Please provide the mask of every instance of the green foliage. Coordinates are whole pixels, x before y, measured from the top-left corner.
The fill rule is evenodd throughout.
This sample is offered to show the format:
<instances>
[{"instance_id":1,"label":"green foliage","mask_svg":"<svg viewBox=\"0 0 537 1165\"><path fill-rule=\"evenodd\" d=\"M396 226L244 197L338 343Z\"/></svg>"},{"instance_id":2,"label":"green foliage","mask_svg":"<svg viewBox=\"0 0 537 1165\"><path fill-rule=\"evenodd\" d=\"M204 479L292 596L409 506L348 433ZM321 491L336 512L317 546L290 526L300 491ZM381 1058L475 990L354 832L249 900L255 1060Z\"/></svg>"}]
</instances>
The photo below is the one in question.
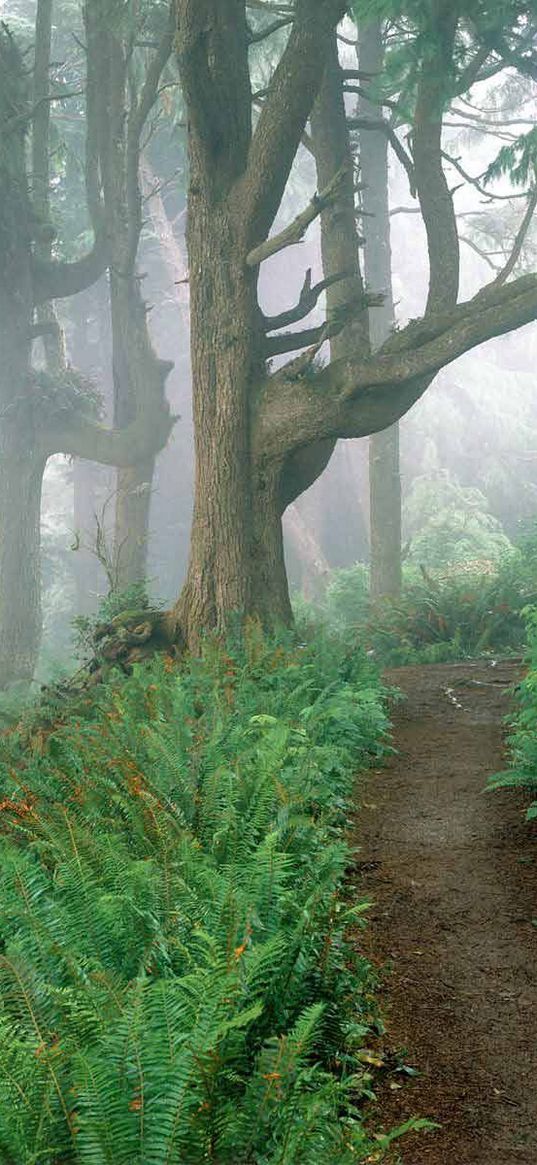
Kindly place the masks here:
<instances>
[{"instance_id":1,"label":"green foliage","mask_svg":"<svg viewBox=\"0 0 537 1165\"><path fill-rule=\"evenodd\" d=\"M524 642L525 630L522 610L529 597L520 588L520 579L513 561L498 571L490 571L490 564L476 562L463 569L451 571L443 575L425 573L405 585L403 594L399 600L385 600L374 607L366 628L367 642L378 658L396 665L418 662L440 662L459 658L474 657L486 652L507 652L521 648ZM537 594L537 582L534 577L532 594Z\"/></svg>"},{"instance_id":2,"label":"green foliage","mask_svg":"<svg viewBox=\"0 0 537 1165\"><path fill-rule=\"evenodd\" d=\"M495 159L489 166L485 175L485 181L492 181L507 175L514 186L525 186L535 181L537 170L537 127L533 127L529 132L521 135L511 144L500 149Z\"/></svg>"},{"instance_id":3,"label":"green foliage","mask_svg":"<svg viewBox=\"0 0 537 1165\"><path fill-rule=\"evenodd\" d=\"M363 622L367 615L369 607L369 569L361 563L356 563L353 567L336 571L328 585L326 593L325 609L329 622L337 628L343 629L353 624Z\"/></svg>"},{"instance_id":4,"label":"green foliage","mask_svg":"<svg viewBox=\"0 0 537 1165\"><path fill-rule=\"evenodd\" d=\"M475 558L457 562L443 569L419 569L410 565L405 567L403 592L399 598L371 602L367 596L367 570L361 563L348 570L335 572L322 605L314 609L301 601L296 608L301 628L306 638L324 622L342 632L351 632L357 642L384 664L401 665L419 662L432 663L475 656L489 652L509 652L523 649L526 640L525 607L537 601L537 528L532 524L527 529L516 548L512 548L498 561Z\"/></svg>"},{"instance_id":5,"label":"green foliage","mask_svg":"<svg viewBox=\"0 0 537 1165\"><path fill-rule=\"evenodd\" d=\"M492 790L509 788L527 792L534 798L527 810L527 820L537 819L537 607L528 607L524 613L527 621L528 633L528 650L527 661L530 667L523 680L516 688L516 695L518 707L516 714L511 723L512 730L508 740L511 756L511 765L507 771L498 773L489 779L488 788Z\"/></svg>"},{"instance_id":6,"label":"green foliage","mask_svg":"<svg viewBox=\"0 0 537 1165\"><path fill-rule=\"evenodd\" d=\"M13 733L3 738L0 759L0 1159L21 1164L146 1165L213 1162L252 1165L343 1165L380 1157L391 1137L371 1140L363 1125L359 1101L371 1094L371 1076L358 1056L376 1019L371 969L347 934L359 927L366 905L341 896L349 852L342 837L356 769L384 751L387 724L377 680L362 654L345 654L328 635L300 649L290 639L268 645L256 624L226 650L209 638L202 657L181 670L166 656L100 688L51 732Z\"/></svg>"},{"instance_id":7,"label":"green foliage","mask_svg":"<svg viewBox=\"0 0 537 1165\"><path fill-rule=\"evenodd\" d=\"M77 616L72 622L75 632L75 651L77 656L83 660L90 658L94 655L96 647L96 633L99 626L110 623L115 619L127 613L137 612L141 614L149 610L148 586L145 581L133 582L129 587L122 590L113 590L103 597L95 614L89 615Z\"/></svg>"},{"instance_id":8,"label":"green foliage","mask_svg":"<svg viewBox=\"0 0 537 1165\"><path fill-rule=\"evenodd\" d=\"M405 505L405 526L409 537L408 560L416 565L431 568L443 568L460 563L481 560L497 562L512 549L499 521L488 510L486 498L480 490L461 486L444 470L431 475L424 475L415 479Z\"/></svg>"}]
</instances>

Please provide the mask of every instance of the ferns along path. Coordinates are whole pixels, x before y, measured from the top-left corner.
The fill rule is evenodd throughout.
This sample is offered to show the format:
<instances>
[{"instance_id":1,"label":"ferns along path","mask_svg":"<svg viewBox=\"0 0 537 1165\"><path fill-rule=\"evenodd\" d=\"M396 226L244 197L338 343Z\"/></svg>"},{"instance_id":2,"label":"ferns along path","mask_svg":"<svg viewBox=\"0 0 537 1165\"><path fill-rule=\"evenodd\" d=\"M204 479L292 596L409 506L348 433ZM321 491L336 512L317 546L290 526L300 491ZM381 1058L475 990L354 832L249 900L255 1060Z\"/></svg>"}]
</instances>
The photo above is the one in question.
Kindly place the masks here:
<instances>
[{"instance_id":1,"label":"ferns along path","mask_svg":"<svg viewBox=\"0 0 537 1165\"><path fill-rule=\"evenodd\" d=\"M359 874L373 903L370 934L375 962L394 968L384 981L389 1052L406 1050L405 1061L420 1072L401 1087L387 1083L381 1104L386 1125L417 1112L441 1123L438 1131L405 1139L401 1152L404 1165L534 1165L537 1160L537 1033L535 845L521 805L511 793L483 792L488 775L505 767L504 720L509 711L509 689L518 680L520 665L502 662L410 667L389 672L388 679L403 691L405 698L394 710L396 753L383 775L372 778L364 795L358 824Z\"/></svg>"}]
</instances>

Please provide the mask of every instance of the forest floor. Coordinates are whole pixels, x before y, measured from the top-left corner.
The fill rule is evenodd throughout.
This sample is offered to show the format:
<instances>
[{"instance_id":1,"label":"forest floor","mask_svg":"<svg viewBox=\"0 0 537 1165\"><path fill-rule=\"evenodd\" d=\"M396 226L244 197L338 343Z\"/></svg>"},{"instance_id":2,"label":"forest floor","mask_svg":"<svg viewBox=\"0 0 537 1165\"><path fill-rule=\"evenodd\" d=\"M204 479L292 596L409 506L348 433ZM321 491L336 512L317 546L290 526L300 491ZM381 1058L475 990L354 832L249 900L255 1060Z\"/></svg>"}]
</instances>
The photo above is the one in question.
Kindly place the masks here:
<instances>
[{"instance_id":1,"label":"forest floor","mask_svg":"<svg viewBox=\"0 0 537 1165\"><path fill-rule=\"evenodd\" d=\"M360 886L372 903L367 952L378 966L392 966L383 980L382 1003L388 1031L383 1045L392 1052L405 1049L404 1061L420 1072L399 1088L403 1076L390 1074L379 1094L386 1129L416 1114L440 1123L440 1130L408 1137L400 1150L404 1165L537 1165L537 853L535 830L524 822L524 806L516 793L483 793L487 777L506 766L503 723L510 706L509 688L520 678L520 664L479 662L404 668L388 672L387 680L401 689L406 699L394 707L394 744L398 751L386 768L372 778L363 791L358 833Z\"/></svg>"}]
</instances>

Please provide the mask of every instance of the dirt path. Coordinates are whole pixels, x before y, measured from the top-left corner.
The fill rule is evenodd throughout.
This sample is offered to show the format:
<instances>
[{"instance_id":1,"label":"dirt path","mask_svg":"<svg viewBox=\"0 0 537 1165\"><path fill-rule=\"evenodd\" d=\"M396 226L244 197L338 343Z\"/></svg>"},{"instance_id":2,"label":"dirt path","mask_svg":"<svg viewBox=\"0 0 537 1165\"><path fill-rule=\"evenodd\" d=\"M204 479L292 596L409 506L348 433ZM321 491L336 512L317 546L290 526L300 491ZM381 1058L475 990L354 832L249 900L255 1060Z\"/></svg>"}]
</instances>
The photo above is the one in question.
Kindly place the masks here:
<instances>
[{"instance_id":1,"label":"dirt path","mask_svg":"<svg viewBox=\"0 0 537 1165\"><path fill-rule=\"evenodd\" d=\"M394 971L385 984L390 1047L407 1050L407 1060L422 1074L395 1092L387 1081L382 1098L387 1127L415 1113L441 1122L441 1131L407 1139L402 1155L406 1165L537 1165L537 928L537 846L522 818L521 805L511 794L482 794L487 775L505 766L502 744L502 721L510 706L506 687L517 681L517 665L501 663L494 668L482 663L399 669L387 678L402 689L407 699L394 710L396 756L385 771L374 777L364 795L359 838L359 863L373 907L371 933L375 962L393 961Z\"/></svg>"}]
</instances>

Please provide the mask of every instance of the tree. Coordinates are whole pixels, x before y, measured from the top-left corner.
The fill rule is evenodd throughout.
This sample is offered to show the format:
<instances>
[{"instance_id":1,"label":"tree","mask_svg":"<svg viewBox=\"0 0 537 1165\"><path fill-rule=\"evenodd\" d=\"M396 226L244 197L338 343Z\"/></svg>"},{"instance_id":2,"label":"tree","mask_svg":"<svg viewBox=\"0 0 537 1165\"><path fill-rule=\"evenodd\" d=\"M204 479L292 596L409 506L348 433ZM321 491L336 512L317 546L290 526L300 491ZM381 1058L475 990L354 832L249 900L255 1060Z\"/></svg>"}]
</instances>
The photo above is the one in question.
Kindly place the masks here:
<instances>
[{"instance_id":1,"label":"tree","mask_svg":"<svg viewBox=\"0 0 537 1165\"><path fill-rule=\"evenodd\" d=\"M373 78L372 83L363 82L367 95L362 98L360 108L360 178L363 188L364 271L367 285L383 293L383 305L370 311L370 337L373 350L379 349L393 331L395 323L392 284L388 167L389 142L384 123L382 107L375 99L375 78L381 78L384 54L382 23L377 20L366 24L361 30L359 50L360 70L364 76ZM399 425L395 425L371 436L369 442L370 530L370 587L373 599L399 595L402 583L401 508L402 504L399 453Z\"/></svg>"},{"instance_id":2,"label":"tree","mask_svg":"<svg viewBox=\"0 0 537 1165\"><path fill-rule=\"evenodd\" d=\"M414 178L429 243L430 287L426 315L388 339L373 356L366 338L349 354L321 367L315 359L325 332L302 355L273 373L267 361L273 352L289 350L273 335L282 321L264 320L257 298L257 274L262 261L301 236L309 222L339 193L334 179L286 231L270 238L271 229L320 87L336 29L346 6L339 0L298 0L289 12L290 32L254 126L248 57L249 35L245 0L178 0L176 44L188 124L190 171L188 235L196 461L195 508L188 579L172 615L173 628L194 646L203 628L224 627L232 612L255 612L267 619L291 617L281 535L281 513L323 469L335 438L368 435L394 423L419 398L440 368L476 345L537 318L537 275L485 287L468 302L458 303L459 241L452 197L442 164L442 115L452 91L454 77L488 55L472 41L464 50L462 10L438 1L427 7L430 37L421 56L412 133ZM309 331L291 341L295 349L313 339ZM367 310L367 295L355 312Z\"/></svg>"},{"instance_id":3,"label":"tree","mask_svg":"<svg viewBox=\"0 0 537 1165\"><path fill-rule=\"evenodd\" d=\"M87 135L86 169L88 206L96 238L91 251L70 263L53 256L55 231L48 216L48 110L56 95L49 91L48 74L50 60L52 0L39 0L37 7L34 93L18 43L5 24L0 29L0 352L0 684L32 678L41 634L40 585L40 504L43 473L48 457L60 452L123 467L142 463L166 442L172 424L163 394L168 367L158 362L150 349L144 310L133 268L140 226L137 173L140 132L156 98L164 51L171 52L172 28L169 18L135 104L130 106L129 150L122 153L122 141L110 137L125 112L112 103L112 61L115 43L111 4L88 4ZM72 368L48 360L48 369L36 371L32 362L32 342L39 336L57 337L57 326L48 306L54 300L70 296L91 285L124 248L117 268L116 329L128 351L129 422L122 431L106 429L99 421L94 394ZM32 136L34 174L27 172L27 137ZM129 212L122 232L118 228L121 199ZM129 237L128 266L124 233ZM121 78L115 77L121 101Z\"/></svg>"}]
</instances>

